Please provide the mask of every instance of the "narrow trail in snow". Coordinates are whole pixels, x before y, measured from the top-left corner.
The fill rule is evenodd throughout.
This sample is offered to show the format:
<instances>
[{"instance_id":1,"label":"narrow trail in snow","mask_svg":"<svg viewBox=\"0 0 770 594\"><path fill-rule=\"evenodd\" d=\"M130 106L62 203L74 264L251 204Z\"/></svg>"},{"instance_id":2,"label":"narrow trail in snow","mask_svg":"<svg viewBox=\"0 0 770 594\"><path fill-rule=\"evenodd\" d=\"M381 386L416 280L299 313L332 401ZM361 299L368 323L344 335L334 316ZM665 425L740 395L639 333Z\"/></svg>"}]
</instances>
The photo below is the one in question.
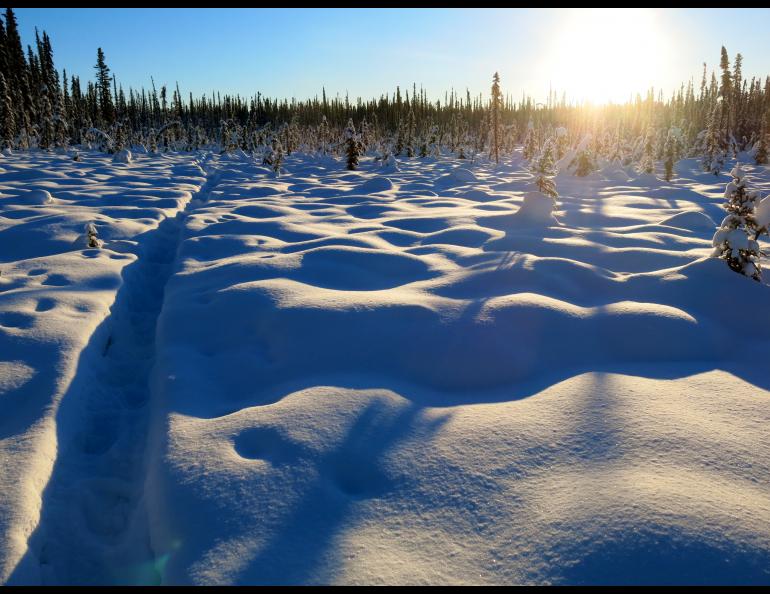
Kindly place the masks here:
<instances>
[{"instance_id":1,"label":"narrow trail in snow","mask_svg":"<svg viewBox=\"0 0 770 594\"><path fill-rule=\"evenodd\" d=\"M206 199L219 178L215 169L200 163L207 180L174 217L166 218L146 241L138 259L124 271L124 281L108 316L81 357L76 375L59 411L59 449L52 476L44 493L39 525L30 540L27 557L17 569L30 570L30 565L39 564L40 578L44 584L158 584L159 575L149 541L143 494L146 466L145 457L150 419L149 380L155 360L155 330L163 304L165 287L173 273L185 217Z\"/></svg>"}]
</instances>

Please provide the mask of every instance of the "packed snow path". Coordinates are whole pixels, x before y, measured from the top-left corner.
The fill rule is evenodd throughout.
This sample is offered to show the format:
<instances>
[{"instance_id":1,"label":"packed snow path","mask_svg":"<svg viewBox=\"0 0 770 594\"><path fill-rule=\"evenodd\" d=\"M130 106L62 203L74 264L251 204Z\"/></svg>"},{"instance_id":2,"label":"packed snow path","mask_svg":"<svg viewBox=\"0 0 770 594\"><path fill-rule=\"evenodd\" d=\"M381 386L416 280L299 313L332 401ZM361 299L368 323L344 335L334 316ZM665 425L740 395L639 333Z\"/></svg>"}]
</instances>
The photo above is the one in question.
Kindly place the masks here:
<instances>
[{"instance_id":1,"label":"packed snow path","mask_svg":"<svg viewBox=\"0 0 770 594\"><path fill-rule=\"evenodd\" d=\"M190 158L146 157L91 173L109 186L128 174L152 194L161 177L141 182L137 170L160 164L172 186L180 173L195 177L195 188L165 214L172 217L199 191L180 218L156 225L132 250L118 294L104 290L116 304L82 355L54 422L59 450L51 475L36 456L43 507L39 519L2 477L0 527L26 548L28 534L3 518L21 518L36 528L22 561L5 553L17 583L764 583L770 580L770 442L770 381L761 363L770 355L770 319L752 315L749 332L736 332L736 311L770 306L770 287L741 277L707 257L726 179L703 175L694 161L681 162L674 183L609 168L583 179L560 174L557 219L521 201L532 180L521 161L499 166L417 158L385 171L367 158L358 172L347 172L339 161L292 155L280 179L242 155L212 157L203 177ZM42 268L28 242L8 242L14 250L5 276L3 348L14 354L1 383L0 407L16 421L2 425L9 438L22 433L18 403L41 390L28 387L35 350L13 351L6 345L44 327L36 299L55 299L26 272ZM96 282L81 263L90 253L97 265L121 245L113 237L102 250L74 250L67 278L87 296ZM29 208L10 215L0 238L24 236L14 221L34 222ZM88 505L67 498L70 479L87 484ZM765 168L750 168L758 188L768 191ZM144 336L126 322L133 315L147 323ZM166 285L161 295L146 296L145 284ZM22 467L0 435L4 458ZM83 166L60 164L68 180ZM55 255L65 244L45 244Z\"/></svg>"},{"instance_id":2,"label":"packed snow path","mask_svg":"<svg viewBox=\"0 0 770 594\"><path fill-rule=\"evenodd\" d=\"M150 374L155 358L155 334L157 318L161 310L166 283L172 274L185 216L207 198L218 177L212 168L202 189L183 203L175 216L166 218L145 242L139 258L124 271L122 284L108 318L80 359L78 370L60 408L59 424L73 431L59 433L59 451L53 473L45 492L40 523L30 542L30 549L40 567L42 582L53 584L149 584L161 582L149 541L146 514L143 508L145 457L150 411Z\"/></svg>"},{"instance_id":3,"label":"packed snow path","mask_svg":"<svg viewBox=\"0 0 770 594\"><path fill-rule=\"evenodd\" d=\"M22 311L4 314L4 321L15 316L29 321L17 327L35 332L6 334L1 345L9 348L6 365L23 365L17 358L29 351L26 362L37 387L21 381L5 390L3 424L15 421L17 434L3 435L0 444L4 458L3 495L26 486L26 495L15 501L0 502L0 525L9 535L38 525L29 542L29 549L10 580L49 583L106 583L137 581L137 577L110 571L116 559L120 568L130 559L148 560L140 504L144 476L143 459L148 417L149 373L154 357L154 331L166 281L171 272L179 235L179 220L195 191L205 192L203 172L191 158L165 158L130 166L109 164L108 158L87 157L77 162L62 156L34 157L19 154L0 177L5 196L2 217L22 223L2 228L4 255L27 256L18 263L3 267L7 284L0 286L5 307ZM8 535L0 551L0 568L7 577L16 551ZM87 248L83 222L94 222L104 249ZM71 376L65 394L56 394L56 374ZM32 189L15 190L14 178L32 180ZM52 472L46 469L51 444L57 453ZM146 563L139 581L152 581L151 563ZM58 349L48 352L40 333ZM32 299L35 314L21 313ZM45 377L48 366L56 370L50 381ZM28 423L29 432L19 431L20 421ZM97 324L109 306L109 317ZM38 513L34 502L41 501L42 511Z\"/></svg>"}]
</instances>

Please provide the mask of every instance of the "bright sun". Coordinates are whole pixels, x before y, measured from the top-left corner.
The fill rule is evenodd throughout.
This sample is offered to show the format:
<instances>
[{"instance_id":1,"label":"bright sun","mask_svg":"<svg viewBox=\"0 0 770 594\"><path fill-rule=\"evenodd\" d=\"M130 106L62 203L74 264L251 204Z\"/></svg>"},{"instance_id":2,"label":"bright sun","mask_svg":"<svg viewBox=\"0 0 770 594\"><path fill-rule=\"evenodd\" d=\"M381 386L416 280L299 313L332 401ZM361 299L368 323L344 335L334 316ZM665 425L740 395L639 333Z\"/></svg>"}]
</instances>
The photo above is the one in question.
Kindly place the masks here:
<instances>
[{"instance_id":1,"label":"bright sun","mask_svg":"<svg viewBox=\"0 0 770 594\"><path fill-rule=\"evenodd\" d=\"M572 9L564 17L553 37L556 41L544 64L545 72L560 99L562 90L566 92L568 100L589 101L595 103L624 102L637 92L644 94L655 81L659 83L666 70L666 56L669 55L666 36L662 35L655 12L649 9Z\"/></svg>"}]
</instances>

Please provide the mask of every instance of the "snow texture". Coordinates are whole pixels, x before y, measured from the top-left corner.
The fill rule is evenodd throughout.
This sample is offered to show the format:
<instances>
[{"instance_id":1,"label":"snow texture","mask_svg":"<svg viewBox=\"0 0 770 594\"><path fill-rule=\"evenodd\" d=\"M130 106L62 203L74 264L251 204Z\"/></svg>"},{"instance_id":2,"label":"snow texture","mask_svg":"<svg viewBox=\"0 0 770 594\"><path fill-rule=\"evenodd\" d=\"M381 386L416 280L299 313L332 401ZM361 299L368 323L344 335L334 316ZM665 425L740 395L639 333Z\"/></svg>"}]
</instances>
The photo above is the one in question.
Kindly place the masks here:
<instances>
[{"instance_id":1,"label":"snow texture","mask_svg":"<svg viewBox=\"0 0 770 594\"><path fill-rule=\"evenodd\" d=\"M748 333L736 328L735 307L768 310L770 287L734 273L720 260L709 258L725 185L690 159L677 164L676 184L601 169L584 178L558 176L559 202L530 191L531 177L522 161L510 166L406 158L384 171L380 161L365 156L358 171L346 171L344 162L292 154L280 179L244 155L136 155L123 162L83 151L79 162L66 155L9 153L0 167L0 582L31 584L159 583L164 584L659 584L770 583L770 382L763 362L770 353L770 317L755 316ZM745 167L758 190L766 191L770 178L764 168ZM102 246L90 249L80 243L92 222Z\"/></svg>"}]
</instances>

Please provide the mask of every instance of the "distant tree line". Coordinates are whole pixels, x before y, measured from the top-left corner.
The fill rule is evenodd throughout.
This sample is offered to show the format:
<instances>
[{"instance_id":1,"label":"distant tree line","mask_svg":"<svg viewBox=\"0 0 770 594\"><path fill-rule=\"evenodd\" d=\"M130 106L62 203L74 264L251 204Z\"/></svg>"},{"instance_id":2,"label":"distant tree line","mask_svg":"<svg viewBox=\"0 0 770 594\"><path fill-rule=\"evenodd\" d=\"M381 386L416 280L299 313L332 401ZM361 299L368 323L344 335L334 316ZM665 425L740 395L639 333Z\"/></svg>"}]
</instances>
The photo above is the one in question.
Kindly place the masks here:
<instances>
[{"instance_id":1,"label":"distant tree line","mask_svg":"<svg viewBox=\"0 0 770 594\"><path fill-rule=\"evenodd\" d=\"M328 97L324 88L320 97L304 100L222 94L183 97L178 85L125 90L109 68L102 48L97 49L94 80L84 81L56 69L50 36L36 32L35 47L23 48L14 11L8 7L0 21L0 148L53 150L76 146L113 152L140 146L150 152L207 149L259 153L272 162L296 151L345 156L351 164L351 129L360 150L382 156L423 157L449 153L460 159L487 158L499 162L521 145L524 156L535 164L544 151L547 155L540 169L547 170L569 152L574 173L585 176L604 162L615 162L650 174L661 161L667 178L673 176L673 163L685 156L702 158L704 170L719 173L728 158L749 149L758 163L767 163L767 125L770 79L743 78L741 54L730 63L727 51L722 47L719 74L708 72L705 63L699 88L690 81L668 97L651 90L623 104L599 106L571 103L550 93L545 105L525 96L518 101L502 94L500 76L495 72L490 97L449 91L442 100L429 100L424 88L400 89L373 99Z\"/></svg>"}]
</instances>

